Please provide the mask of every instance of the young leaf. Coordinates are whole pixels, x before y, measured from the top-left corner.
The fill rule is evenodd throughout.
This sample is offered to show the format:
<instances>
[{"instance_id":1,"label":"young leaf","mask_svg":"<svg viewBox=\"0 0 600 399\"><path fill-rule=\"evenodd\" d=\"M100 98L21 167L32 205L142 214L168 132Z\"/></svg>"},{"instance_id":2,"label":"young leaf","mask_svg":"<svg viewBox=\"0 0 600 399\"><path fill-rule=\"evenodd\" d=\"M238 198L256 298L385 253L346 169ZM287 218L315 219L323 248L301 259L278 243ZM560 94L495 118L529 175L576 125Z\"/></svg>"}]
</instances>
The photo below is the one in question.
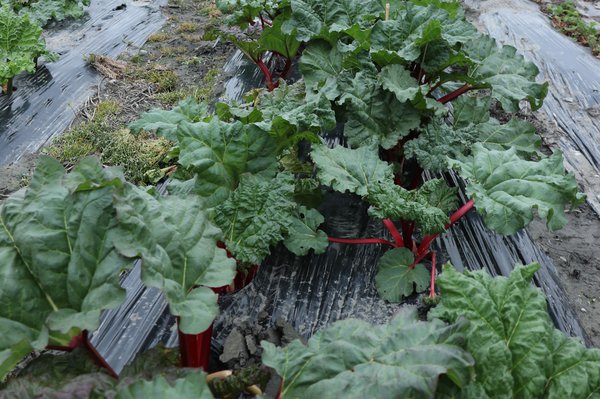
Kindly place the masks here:
<instances>
[{"instance_id":1,"label":"young leaf","mask_svg":"<svg viewBox=\"0 0 600 399\"><path fill-rule=\"evenodd\" d=\"M412 251L406 248L394 248L383 255L378 262L378 271L375 280L378 293L381 297L390 302L401 302L403 298L411 295L415 292L419 293L425 290L429 284L430 274L423 264L417 264L411 268L414 258Z\"/></svg>"},{"instance_id":2,"label":"young leaf","mask_svg":"<svg viewBox=\"0 0 600 399\"><path fill-rule=\"evenodd\" d=\"M462 338L460 331L465 327L461 322L448 326L438 321L430 322L420 322L415 308L405 308L387 325L373 326L363 321L352 319L339 321L312 336L305 347L300 341L294 341L285 348L279 348L268 342L262 340L264 364L275 369L283 379L282 398L325 399L343 398L352 399L372 398L377 399L402 398L434 398L440 377L446 375L458 386L466 385L473 362L471 356L460 348Z\"/></svg>"},{"instance_id":3,"label":"young leaf","mask_svg":"<svg viewBox=\"0 0 600 399\"><path fill-rule=\"evenodd\" d=\"M386 183L373 185L369 187L369 193L367 197L368 202L373 205L369 210L369 214L382 219L388 218L398 220L414 221L419 228L425 233L429 234L444 231L446 224L450 222L446 211L439 208L437 204L432 204L428 202L431 200L439 200L443 198L446 202L448 195L453 191L444 185L436 187L429 185L423 196L420 191L415 190L409 191L399 186L395 185L390 181ZM443 202L444 209L448 209Z\"/></svg>"},{"instance_id":4,"label":"young leaf","mask_svg":"<svg viewBox=\"0 0 600 399\"><path fill-rule=\"evenodd\" d=\"M0 380L29 350L42 348L49 342L56 345L65 345L84 329L93 330L98 326L101 310L118 306L124 300L124 292L119 285L118 276L120 271L129 266L129 261L117 253L114 245L125 238L120 237L113 202L113 192L125 180L121 174L109 169L103 169L99 161L93 158L85 158L68 176L59 162L48 157L41 157L29 186L9 197L0 208L0 305Z\"/></svg>"},{"instance_id":5,"label":"young leaf","mask_svg":"<svg viewBox=\"0 0 600 399\"><path fill-rule=\"evenodd\" d=\"M207 211L201 199L196 196L184 197L170 196L155 198L135 186L127 185L118 193L116 206L124 234L128 234L129 238L117 244L119 252L132 256L138 256L143 259L142 280L146 285L158 288L164 292L172 314L180 317L180 331L189 334L196 334L206 330L218 313L217 297L209 287L220 287L230 284L234 277L236 265L234 260L227 257L226 251L217 247L217 242L222 239L222 233L209 219Z\"/></svg>"},{"instance_id":6,"label":"young leaf","mask_svg":"<svg viewBox=\"0 0 600 399\"><path fill-rule=\"evenodd\" d=\"M317 176L322 185L330 186L335 190L342 193L346 191L363 196L368 195L370 186L388 181L393 180L393 170L391 165L379 159L377 147L373 145L363 147L356 149L350 149L340 146L330 149L324 145L314 146L311 152L311 157L318 167Z\"/></svg>"},{"instance_id":7,"label":"young leaf","mask_svg":"<svg viewBox=\"0 0 600 399\"><path fill-rule=\"evenodd\" d=\"M284 244L288 250L299 256L307 255L312 248L315 254L319 254L324 253L329 244L327 234L317 228L324 222L324 218L317 210L311 209L301 206L298 211L297 217L293 218L291 223L288 228L288 237L285 239Z\"/></svg>"},{"instance_id":8,"label":"young leaf","mask_svg":"<svg viewBox=\"0 0 600 399\"><path fill-rule=\"evenodd\" d=\"M600 388L600 349L587 349L573 339L565 336L554 328L548 315L546 301L542 293L531 285L532 278L539 265L533 264L517 268L507 277L492 277L483 271L459 273L450 265L446 265L437 283L441 293L441 303L429 313L429 317L439 318L451 322L464 318L469 320L466 347L475 359L476 379L473 384L480 393L478 397L503 398L591 398Z\"/></svg>"},{"instance_id":9,"label":"young leaf","mask_svg":"<svg viewBox=\"0 0 600 399\"><path fill-rule=\"evenodd\" d=\"M338 84L338 80L343 70L343 55L338 49L323 41L315 41L308 44L302 54L299 67L303 75L307 90L319 91L328 99L332 101L336 99L341 93Z\"/></svg>"},{"instance_id":10,"label":"young leaf","mask_svg":"<svg viewBox=\"0 0 600 399\"><path fill-rule=\"evenodd\" d=\"M556 152L550 157L536 162L520 159L515 148L503 151L490 150L479 144L474 144L472 156L461 161L451 160L452 166L459 170L460 174L469 180L466 192L474 198L476 208L482 215L487 226L502 234L513 234L531 222L534 208L540 217L547 220L547 225L550 230L558 230L566 224L564 209L568 203L575 207L585 199L578 191L577 183L572 175L565 174L561 152Z\"/></svg>"},{"instance_id":11,"label":"young leaf","mask_svg":"<svg viewBox=\"0 0 600 399\"><path fill-rule=\"evenodd\" d=\"M282 24L289 16L283 13L273 20L272 25L265 27L258 41L262 49L273 52L275 52L288 59L293 60L297 54L300 44L293 33L287 34L282 31Z\"/></svg>"}]
</instances>

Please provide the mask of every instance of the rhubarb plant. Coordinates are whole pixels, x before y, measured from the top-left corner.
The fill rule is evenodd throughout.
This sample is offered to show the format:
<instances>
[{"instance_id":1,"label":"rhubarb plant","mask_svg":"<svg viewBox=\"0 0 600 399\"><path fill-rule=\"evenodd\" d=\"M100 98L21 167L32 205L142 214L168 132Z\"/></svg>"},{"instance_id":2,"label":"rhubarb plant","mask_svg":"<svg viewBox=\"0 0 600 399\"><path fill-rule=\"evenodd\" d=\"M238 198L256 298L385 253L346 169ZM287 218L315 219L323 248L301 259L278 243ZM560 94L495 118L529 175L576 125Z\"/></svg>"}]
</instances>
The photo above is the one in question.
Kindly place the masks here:
<instances>
[{"instance_id":1,"label":"rhubarb plant","mask_svg":"<svg viewBox=\"0 0 600 399\"><path fill-rule=\"evenodd\" d=\"M41 36L42 32L42 28L27 15L17 15L8 4L4 4L0 9L0 86L5 87L3 90L8 95L12 94L13 88L13 78L23 71L34 72L36 67L35 58L42 56L51 56L50 52L46 50L45 42Z\"/></svg>"},{"instance_id":2,"label":"rhubarb plant","mask_svg":"<svg viewBox=\"0 0 600 399\"><path fill-rule=\"evenodd\" d=\"M101 310L120 305L126 296L119 284L119 271L129 268L131 261L116 250L116 243L129 239L120 231L112 198L124 183L124 178L118 170L106 169L94 158L86 158L67 175L58 161L42 156L29 186L9 197L0 207L0 328L0 380L30 351L43 348L47 345L66 345L84 330L94 331L98 327Z\"/></svg>"},{"instance_id":3,"label":"rhubarb plant","mask_svg":"<svg viewBox=\"0 0 600 399\"><path fill-rule=\"evenodd\" d=\"M9 0L8 4L12 6L13 10L22 15L27 14L30 18L38 23L42 26L46 25L50 20L61 21L68 18L81 18L84 14L84 7L90 5L91 0Z\"/></svg>"}]
</instances>

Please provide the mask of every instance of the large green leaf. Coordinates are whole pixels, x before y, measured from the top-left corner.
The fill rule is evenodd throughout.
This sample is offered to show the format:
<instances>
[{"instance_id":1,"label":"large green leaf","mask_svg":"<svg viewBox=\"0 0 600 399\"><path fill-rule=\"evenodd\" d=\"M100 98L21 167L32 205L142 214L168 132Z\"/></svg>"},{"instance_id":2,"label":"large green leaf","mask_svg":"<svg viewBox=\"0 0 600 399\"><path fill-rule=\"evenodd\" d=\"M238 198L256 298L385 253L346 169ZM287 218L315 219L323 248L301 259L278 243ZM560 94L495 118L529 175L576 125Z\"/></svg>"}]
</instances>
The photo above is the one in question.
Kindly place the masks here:
<instances>
[{"instance_id":1,"label":"large green leaf","mask_svg":"<svg viewBox=\"0 0 600 399\"><path fill-rule=\"evenodd\" d=\"M177 141L177 131L179 124L185 121L190 122L199 122L208 116L208 106L204 103L198 103L192 96L180 102L173 110L154 109L140 115L139 119L131 123L129 127L134 134L138 133L142 130L155 133L172 141Z\"/></svg>"},{"instance_id":2,"label":"large green leaf","mask_svg":"<svg viewBox=\"0 0 600 399\"><path fill-rule=\"evenodd\" d=\"M113 202L114 189L122 184L124 179L120 172L103 168L96 158L85 158L68 176L59 162L48 157L41 157L29 187L10 196L0 208L0 380L29 350L43 348L48 342L58 345L65 345L83 329L94 330L98 325L101 310L118 306L124 300L124 292L119 285L118 276L120 271L129 266L129 261L116 252L115 243L124 239L119 233Z\"/></svg>"},{"instance_id":3,"label":"large green leaf","mask_svg":"<svg viewBox=\"0 0 600 399\"><path fill-rule=\"evenodd\" d=\"M565 206L570 203L573 207L585 200L583 195L578 193L577 183L573 176L565 174L561 152L555 152L552 156L536 161L523 160L517 154L516 149L502 150L489 150L479 143L473 146L473 156L460 161L452 160L451 164L468 180L467 193L474 198L476 208L482 215L487 226L502 234L513 234L531 222L535 211L541 218L546 219L549 230L557 230L566 225Z\"/></svg>"},{"instance_id":4,"label":"large green leaf","mask_svg":"<svg viewBox=\"0 0 600 399\"><path fill-rule=\"evenodd\" d=\"M277 167L276 157L277 149L276 142L265 132L253 125L245 125L239 122L227 123L214 118L209 122L190 123L182 122L177 132L177 136L180 148L179 163L197 175L194 192L209 199L208 205L215 205L228 197L230 192L236 188L239 182L241 174L248 173L272 176L276 173Z\"/></svg>"},{"instance_id":5,"label":"large green leaf","mask_svg":"<svg viewBox=\"0 0 600 399\"><path fill-rule=\"evenodd\" d=\"M387 325L373 326L363 321L351 319L339 321L314 335L305 347L300 341L294 341L285 348L279 348L263 340L263 363L275 369L283 379L282 399L374 398L378 399L401 398L434 398L440 377L447 376L459 387L468 383L470 370L473 364L471 356L460 348L463 337L460 332L464 327L462 323L447 326L440 322L420 322L415 308L405 308Z\"/></svg>"},{"instance_id":6,"label":"large green leaf","mask_svg":"<svg viewBox=\"0 0 600 399\"><path fill-rule=\"evenodd\" d=\"M479 395L470 397L509 398L595 398L600 388L600 349L587 349L578 342L555 330L547 313L546 301L542 293L531 285L531 280L539 265L533 264L522 267L517 267L508 278L500 277L493 278L483 271L459 273L450 265L446 265L437 283L441 293L441 303L430 312L430 317L436 317L451 322L464 318L469 320L466 347L475 359L476 378L473 391L479 391ZM469 395L458 395L454 397L469 397Z\"/></svg>"},{"instance_id":7,"label":"large green leaf","mask_svg":"<svg viewBox=\"0 0 600 399\"><path fill-rule=\"evenodd\" d=\"M416 264L413 268L411 266L415 259L412 251L406 248L394 248L383 255L378 262L378 271L375 280L378 293L386 300L392 302L401 302L403 298L411 295L415 292L419 293L423 291L429 286L430 274L423 264Z\"/></svg>"},{"instance_id":8,"label":"large green leaf","mask_svg":"<svg viewBox=\"0 0 600 399\"><path fill-rule=\"evenodd\" d=\"M314 41L307 45L302 54L299 67L303 75L308 90L317 90L321 93L328 99L332 101L336 99L341 93L340 89L338 86L338 81L343 70L343 66L344 56L338 49L323 41Z\"/></svg>"},{"instance_id":9,"label":"large green leaf","mask_svg":"<svg viewBox=\"0 0 600 399\"><path fill-rule=\"evenodd\" d=\"M360 2L353 0L333 0L325 2L316 0L291 0L292 15L283 25L283 31L287 33L296 32L299 40L306 42L312 39L322 38L334 42L339 37L339 33L347 31L354 27L361 29L368 29L374 20L382 14L384 9L378 0L367 0Z\"/></svg>"},{"instance_id":10,"label":"large green leaf","mask_svg":"<svg viewBox=\"0 0 600 399\"><path fill-rule=\"evenodd\" d=\"M128 234L129 238L117 244L119 251L130 256L139 256L143 259L142 280L146 285L158 288L163 291L168 301L171 313L180 317L180 330L189 334L196 334L208 329L218 312L217 297L209 287L220 287L230 284L234 277L236 266L235 261L227 257L226 251L217 247L217 242L222 239L222 233L210 220L204 204L198 196L183 197L169 196L156 198L135 186L127 185L118 193L116 206L124 234Z\"/></svg>"},{"instance_id":11,"label":"large green leaf","mask_svg":"<svg viewBox=\"0 0 600 399\"><path fill-rule=\"evenodd\" d=\"M482 35L465 45L464 51L476 64L468 70L467 79L479 87L489 87L492 91L491 96L499 100L505 110L509 112L517 112L519 108L519 101L528 100L533 110L539 109L548 90L548 83L536 83L535 79L539 72L538 68L532 63L525 60L523 56L517 54L514 47L505 45L499 48L492 37Z\"/></svg>"},{"instance_id":12,"label":"large green leaf","mask_svg":"<svg viewBox=\"0 0 600 399\"><path fill-rule=\"evenodd\" d=\"M447 11L433 6L423 7L406 2L403 7L394 18L386 21L379 21L373 28L371 35L371 51L380 65L382 59L395 60L395 63L402 62L420 61L427 59L428 47L440 47L429 54L447 53L446 59L450 56L450 52L441 50L469 40L475 36L476 32L475 28L460 16L450 17Z\"/></svg>"},{"instance_id":13,"label":"large green leaf","mask_svg":"<svg viewBox=\"0 0 600 399\"><path fill-rule=\"evenodd\" d=\"M287 34L282 31L282 23L288 18L288 14L282 14L273 20L272 26L265 27L258 41L261 47L265 50L277 53L290 60L293 60L297 54L301 43L298 41L293 33Z\"/></svg>"},{"instance_id":14,"label":"large green leaf","mask_svg":"<svg viewBox=\"0 0 600 399\"><path fill-rule=\"evenodd\" d=\"M41 27L26 15L19 16L13 12L11 8L8 4L4 4L0 9L0 84L4 84L9 79L24 71L34 72L35 68L34 58L47 54L45 43L41 37L42 31Z\"/></svg>"},{"instance_id":15,"label":"large green leaf","mask_svg":"<svg viewBox=\"0 0 600 399\"><path fill-rule=\"evenodd\" d=\"M366 197L369 193L369 187L374 185L393 180L393 170L391 165L379 159L377 147L372 145L363 147L356 149L350 149L340 146L330 149L324 145L313 146L311 154L313 160L317 166L317 176L322 185L330 186L335 190L343 193L347 191Z\"/></svg>"},{"instance_id":16,"label":"large green leaf","mask_svg":"<svg viewBox=\"0 0 600 399\"><path fill-rule=\"evenodd\" d=\"M270 252L271 247L288 237L286 241L288 249L298 255L305 255L309 249L314 249L319 253L324 251L326 247L326 236L321 232L315 230L322 221L322 216L316 211L298 207L294 199L294 179L292 175L281 173L273 179L266 179L249 175L244 177L239 186L226 201L215 209L215 222L223 229L225 244L238 261L253 264L260 264ZM302 234L310 238L301 244L297 241L302 239Z\"/></svg>"},{"instance_id":17,"label":"large green leaf","mask_svg":"<svg viewBox=\"0 0 600 399\"><path fill-rule=\"evenodd\" d=\"M420 126L422 114L407 102L403 103L399 102L394 94L383 89L372 71L361 71L356 74L353 79L340 85L344 92L336 103L346 106L346 123L343 131L351 147L358 147L371 144L378 144L387 149L393 148L401 139Z\"/></svg>"},{"instance_id":18,"label":"large green leaf","mask_svg":"<svg viewBox=\"0 0 600 399\"><path fill-rule=\"evenodd\" d=\"M188 399L213 399L213 396L206 382L206 374L201 371L190 373L184 378L176 379L174 383L169 383L164 377L160 375L149 381L138 381L118 391L115 399L157 399L169 398Z\"/></svg>"}]
</instances>

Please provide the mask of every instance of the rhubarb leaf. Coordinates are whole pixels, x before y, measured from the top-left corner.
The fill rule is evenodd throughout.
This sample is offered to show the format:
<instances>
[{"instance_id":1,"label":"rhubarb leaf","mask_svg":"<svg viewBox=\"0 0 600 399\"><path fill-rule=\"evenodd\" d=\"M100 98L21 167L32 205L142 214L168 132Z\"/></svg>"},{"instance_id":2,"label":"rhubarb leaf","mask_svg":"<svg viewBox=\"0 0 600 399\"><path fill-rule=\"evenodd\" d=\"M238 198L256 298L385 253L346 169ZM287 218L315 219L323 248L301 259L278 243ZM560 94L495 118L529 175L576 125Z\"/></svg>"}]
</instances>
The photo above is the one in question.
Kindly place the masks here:
<instances>
[{"instance_id":1,"label":"rhubarb leaf","mask_svg":"<svg viewBox=\"0 0 600 399\"><path fill-rule=\"evenodd\" d=\"M338 49L323 41L316 41L308 44L302 53L299 67L306 83L307 90L318 91L331 101L335 100L341 93L340 89L338 86L338 80L343 70L343 63L344 59L343 55Z\"/></svg>"},{"instance_id":2,"label":"rhubarb leaf","mask_svg":"<svg viewBox=\"0 0 600 399\"><path fill-rule=\"evenodd\" d=\"M177 136L180 148L179 163L197 175L194 187L194 192L208 199L207 205L212 207L228 197L231 191L236 188L243 173L251 173L270 177L276 173L277 167L276 155L277 151L276 142L267 133L252 125L245 125L239 122L227 123L214 118L209 122L192 123L182 122L177 132Z\"/></svg>"},{"instance_id":3,"label":"rhubarb leaf","mask_svg":"<svg viewBox=\"0 0 600 399\"><path fill-rule=\"evenodd\" d=\"M208 115L208 106L204 103L198 103L192 96L180 102L173 110L154 109L140 115L139 119L131 123L129 127L134 134L138 133L142 130L155 133L172 141L177 141L177 137L176 133L180 123L185 122L199 122L204 120Z\"/></svg>"},{"instance_id":4,"label":"rhubarb leaf","mask_svg":"<svg viewBox=\"0 0 600 399\"><path fill-rule=\"evenodd\" d=\"M378 262L378 269L375 281L379 295L389 302L401 302L403 298L410 296L415 292L423 292L429 285L430 274L423 264L417 264L410 268L415 259L412 251L406 248L394 248L383 255Z\"/></svg>"},{"instance_id":5,"label":"rhubarb leaf","mask_svg":"<svg viewBox=\"0 0 600 399\"><path fill-rule=\"evenodd\" d=\"M135 186L127 185L118 193L117 200L118 217L121 223L123 231L129 238L117 244L119 251L130 256L139 256L143 259L142 280L146 285L160 289L165 295L172 314L180 317L179 329L186 334L196 334L206 330L218 313L217 297L209 287L220 287L232 283L236 268L235 261L227 257L226 251L217 247L217 242L222 240L222 233L210 220L202 200L196 196L183 197L169 196L156 198Z\"/></svg>"},{"instance_id":6,"label":"rhubarb leaf","mask_svg":"<svg viewBox=\"0 0 600 399\"><path fill-rule=\"evenodd\" d=\"M182 378L175 380L174 383L169 383L164 376L159 375L152 380L146 381L138 381L118 391L115 399L156 399L167 398L190 399L213 399L213 396L206 382L206 374L201 371L195 371Z\"/></svg>"},{"instance_id":7,"label":"rhubarb leaf","mask_svg":"<svg viewBox=\"0 0 600 399\"><path fill-rule=\"evenodd\" d=\"M515 148L507 150L489 150L481 144L474 144L472 157L461 160L450 160L451 164L464 178L468 179L467 194L475 199L475 206L482 215L487 226L502 234L513 234L531 222L535 210L539 217L546 220L549 230L558 230L567 223L564 211L566 205L578 206L585 199L578 191L577 183L573 176L565 173L561 153L557 151L551 156L536 162L520 159Z\"/></svg>"},{"instance_id":8,"label":"rhubarb leaf","mask_svg":"<svg viewBox=\"0 0 600 399\"><path fill-rule=\"evenodd\" d=\"M372 145L354 149L350 149L340 146L330 149L326 145L313 146L311 156L317 167L317 177L323 185L330 186L335 190L343 193L347 191L364 197L368 195L370 186L393 180L393 170L391 165L379 159L377 146Z\"/></svg>"},{"instance_id":9,"label":"rhubarb leaf","mask_svg":"<svg viewBox=\"0 0 600 399\"><path fill-rule=\"evenodd\" d=\"M96 158L85 158L67 175L59 162L48 157L41 157L29 186L7 198L0 208L0 305L0 380L29 351L43 348L46 344L65 345L84 329L93 330L98 326L101 310L118 306L124 300L124 293L119 284L118 276L120 271L129 266L130 261L116 252L115 244L125 238L120 236L113 201L114 190L123 184L124 179L121 173L111 169L104 169Z\"/></svg>"},{"instance_id":10,"label":"rhubarb leaf","mask_svg":"<svg viewBox=\"0 0 600 399\"><path fill-rule=\"evenodd\" d=\"M482 98L466 94L462 95L452 102L453 112L452 111L453 123L454 128L461 128L468 127L473 124L476 125L487 122L490 118L490 109L491 97L486 97Z\"/></svg>"},{"instance_id":11,"label":"rhubarb leaf","mask_svg":"<svg viewBox=\"0 0 600 399\"><path fill-rule=\"evenodd\" d=\"M288 236L283 243L290 251L299 256L307 255L311 249L317 254L324 253L328 245L328 238L326 233L321 230L317 230L319 226L323 223L325 219L317 210L308 208L301 206L298 211L297 217L293 218L291 223L288 228Z\"/></svg>"},{"instance_id":12,"label":"rhubarb leaf","mask_svg":"<svg viewBox=\"0 0 600 399\"><path fill-rule=\"evenodd\" d=\"M535 125L518 118L512 118L509 122L502 124L497 120L492 118L488 122L473 126L472 129L476 131L478 135L478 141L482 143L486 148L498 150L514 148L519 154L536 154L541 145L541 138L536 134Z\"/></svg>"},{"instance_id":13,"label":"rhubarb leaf","mask_svg":"<svg viewBox=\"0 0 600 399\"><path fill-rule=\"evenodd\" d=\"M492 277L483 271L459 273L450 265L445 265L443 272L437 281L441 294L441 303L429 313L429 318L439 318L451 322L465 318L469 321L466 334L466 348L475 358L476 379L471 386L473 391L482 390L486 393L471 397L515 398L591 398L600 388L600 350L586 348L574 339L565 336L554 327L548 315L545 296L530 284L533 276L539 268L538 264L517 267L508 277ZM457 395L457 397L470 397L467 395Z\"/></svg>"},{"instance_id":14,"label":"rhubarb leaf","mask_svg":"<svg viewBox=\"0 0 600 399\"><path fill-rule=\"evenodd\" d=\"M275 52L288 59L293 60L297 54L300 44L293 33L287 33L282 32L282 25L284 21L289 16L286 14L282 14L273 20L272 26L266 26L263 31L258 41L262 49L273 52Z\"/></svg>"},{"instance_id":15,"label":"rhubarb leaf","mask_svg":"<svg viewBox=\"0 0 600 399\"><path fill-rule=\"evenodd\" d=\"M434 398L441 377L446 376L459 387L467 384L473 363L472 357L461 348L463 322L448 326L439 321L420 322L415 308L409 307L401 310L397 316L386 325L375 326L363 321L352 319L338 321L310 338L306 347L299 341L294 341L284 348L279 348L268 342L262 340L264 364L275 369L283 379L282 398L325 399L343 398L352 399L373 398L378 399L401 398Z\"/></svg>"},{"instance_id":16,"label":"rhubarb leaf","mask_svg":"<svg viewBox=\"0 0 600 399\"><path fill-rule=\"evenodd\" d=\"M347 120L344 129L344 133L351 147L358 147L374 143L380 145L386 149L393 148L401 138L406 136L413 130L420 126L422 114L408 103L401 103L397 101L396 97L393 93L383 90L373 73L369 71L361 71L355 75L353 79L346 84L341 85L343 92L337 103L346 106L346 116Z\"/></svg>"},{"instance_id":17,"label":"rhubarb leaf","mask_svg":"<svg viewBox=\"0 0 600 399\"><path fill-rule=\"evenodd\" d=\"M223 229L225 245L238 261L256 265L261 263L274 245L289 238L288 249L298 255L305 255L311 248L322 252L324 236L321 232L316 232L318 217L305 208L304 213L298 211L298 206L294 199L294 177L289 174L281 173L271 180L250 175L245 175L239 186L226 201L216 208L214 220ZM307 234L309 229L313 238L302 245L297 244L298 234ZM310 220L305 219L309 214Z\"/></svg>"},{"instance_id":18,"label":"rhubarb leaf","mask_svg":"<svg viewBox=\"0 0 600 399\"><path fill-rule=\"evenodd\" d=\"M449 220L446 209L448 200L447 197L451 191L434 192L434 186L431 184L427 185L423 195L420 190L415 190L409 191L399 186L395 185L391 181L386 183L373 185L369 186L369 192L367 200L372 206L369 210L370 215L383 219L389 218L395 220L399 220L414 221L419 228L425 233L429 234L443 231ZM440 184L435 190L439 191L443 189L444 185ZM443 210L437 207L437 205L443 205L445 209ZM430 200L439 202L431 204Z\"/></svg>"},{"instance_id":19,"label":"rhubarb leaf","mask_svg":"<svg viewBox=\"0 0 600 399\"><path fill-rule=\"evenodd\" d=\"M28 7L22 9L20 13L30 15L32 19L36 21L42 26L46 25L51 20L61 21L67 18L81 18L84 14L84 6L89 6L91 0L29 0L27 6Z\"/></svg>"},{"instance_id":20,"label":"rhubarb leaf","mask_svg":"<svg viewBox=\"0 0 600 399\"><path fill-rule=\"evenodd\" d=\"M376 17L383 13L383 8L378 0L367 0L360 2L353 0L335 0L324 2L317 0L291 0L291 17L283 25L283 32L288 33L296 32L300 41L307 42L312 39L322 38L333 43L339 37L341 32L345 32L355 26L361 29L369 28Z\"/></svg>"},{"instance_id":21,"label":"rhubarb leaf","mask_svg":"<svg viewBox=\"0 0 600 399\"><path fill-rule=\"evenodd\" d=\"M465 52L475 64L468 72L467 79L478 87L491 88L492 97L498 99L506 112L518 112L520 100L527 100L533 110L539 109L548 90L548 83L536 83L535 79L540 71L533 63L526 61L522 55L517 54L514 47L505 45L499 48L492 37L482 35L468 43L463 48Z\"/></svg>"}]
</instances>

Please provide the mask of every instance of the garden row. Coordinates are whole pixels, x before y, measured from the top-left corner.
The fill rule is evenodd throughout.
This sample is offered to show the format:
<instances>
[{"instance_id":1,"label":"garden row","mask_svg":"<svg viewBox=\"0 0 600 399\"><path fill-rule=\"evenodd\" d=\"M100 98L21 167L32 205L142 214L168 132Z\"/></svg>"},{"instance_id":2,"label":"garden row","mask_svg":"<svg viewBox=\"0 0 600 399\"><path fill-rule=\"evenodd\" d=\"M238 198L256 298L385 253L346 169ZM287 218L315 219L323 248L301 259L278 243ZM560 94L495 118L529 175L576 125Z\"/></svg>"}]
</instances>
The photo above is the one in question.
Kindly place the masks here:
<instances>
[{"instance_id":1,"label":"garden row","mask_svg":"<svg viewBox=\"0 0 600 399\"><path fill-rule=\"evenodd\" d=\"M267 88L251 92L245 104L216 104L213 114L207 105L188 99L173 109L145 112L130 130L153 132L174 142L169 157L177 164L163 197L153 187L138 187L126 181L120 172L88 157L68 173L56 160L42 157L29 187L7 198L0 210L0 376L5 376L30 350L75 344L98 326L101 311L121 304L125 294L119 286L119 273L141 258L143 283L163 291L182 334L199 334L208 330L218 311L216 294L253 269L280 243L297 256L325 252L329 243L386 245L392 248L379 259L376 289L387 301L400 302L409 295L429 289L426 297L435 305L427 322L419 321L415 311L408 308L386 325L373 327L356 320L343 320L312 336L307 347L297 341L282 349L263 341L263 362L283 377L282 397L293 398L473 397L572 398L592 397L600 388L600 354L555 330L547 314L545 298L530 282L539 265L520 266L508 277L492 278L483 273L460 274L447 264L437 282L436 256L431 242L475 207L489 227L502 234L511 234L526 226L537 213L553 231L565 225L564 207L578 205L584 200L573 177L565 173L560 152L547 156L540 151L541 141L530 124L515 118L504 124L490 116L490 106L497 101L506 112L515 112L526 102L533 110L540 107L548 85L535 82L538 70L508 46L501 47L467 23L457 2L418 0L393 2L340 0L324 3L308 0L269 2L235 0L218 4L245 33L242 37L227 35L264 72ZM325 219L317 210L322 193L329 190L358 195L370 204L369 215L381 219L393 238L331 237L319 228ZM151 390L160 385L186 396L212 397L198 375L169 388L162 382L139 382L135 389ZM423 171L442 172L452 168L467 181L468 202L459 205L457 190L441 179L422 180ZM319 135L343 124L345 144L329 148ZM302 79L292 84L284 81L297 59ZM270 70L266 54L282 60L280 71ZM189 358L190 347L182 347L184 358Z\"/></svg>"},{"instance_id":2,"label":"garden row","mask_svg":"<svg viewBox=\"0 0 600 399\"><path fill-rule=\"evenodd\" d=\"M42 28L52 20L60 21L66 18L77 18L82 16L84 12L83 7L89 5L90 0L9 0L2 2L0 9L0 85L4 94L10 95L13 91L13 78L23 71L32 72L37 68L38 57L44 57L50 61L55 60L57 55L47 50L42 35Z\"/></svg>"}]
</instances>

